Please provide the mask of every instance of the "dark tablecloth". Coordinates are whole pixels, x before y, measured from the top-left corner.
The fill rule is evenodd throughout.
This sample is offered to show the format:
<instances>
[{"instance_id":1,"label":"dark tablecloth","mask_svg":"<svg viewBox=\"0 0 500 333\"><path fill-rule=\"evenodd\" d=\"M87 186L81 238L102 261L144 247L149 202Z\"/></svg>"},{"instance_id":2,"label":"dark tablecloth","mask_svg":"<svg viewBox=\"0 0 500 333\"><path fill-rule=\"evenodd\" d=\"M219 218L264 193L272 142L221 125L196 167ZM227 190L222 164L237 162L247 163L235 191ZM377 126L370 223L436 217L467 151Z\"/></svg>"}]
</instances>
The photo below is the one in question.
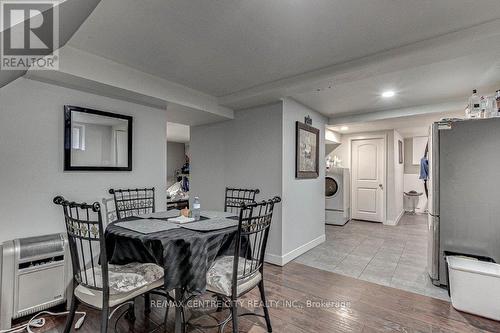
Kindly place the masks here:
<instances>
[{"instance_id":1,"label":"dark tablecloth","mask_svg":"<svg viewBox=\"0 0 500 333\"><path fill-rule=\"evenodd\" d=\"M149 234L143 234L117 226L115 222L137 219L135 216L111 223L107 226L105 234L108 260L111 264L126 264L131 262L154 263L165 268L165 289L170 290L177 288L183 288L188 292L204 292L206 288L206 274L216 257L227 254L232 256L237 233L237 227L233 227L209 232L201 232L189 230L182 228Z\"/></svg>"}]
</instances>

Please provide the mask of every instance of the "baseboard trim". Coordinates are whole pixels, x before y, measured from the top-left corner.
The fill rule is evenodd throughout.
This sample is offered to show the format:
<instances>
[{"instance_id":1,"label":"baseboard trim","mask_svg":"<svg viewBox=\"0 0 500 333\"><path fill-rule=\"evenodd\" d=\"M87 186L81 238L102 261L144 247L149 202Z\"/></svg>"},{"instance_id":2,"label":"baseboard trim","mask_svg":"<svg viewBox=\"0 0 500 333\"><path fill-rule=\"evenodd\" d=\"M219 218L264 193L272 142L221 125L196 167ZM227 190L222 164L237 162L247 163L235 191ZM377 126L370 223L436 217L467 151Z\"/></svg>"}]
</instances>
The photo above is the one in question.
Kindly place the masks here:
<instances>
[{"instance_id":1,"label":"baseboard trim","mask_svg":"<svg viewBox=\"0 0 500 333\"><path fill-rule=\"evenodd\" d=\"M279 266L283 266L296 258L304 253L325 242L326 237L324 234L321 236L316 238L305 244L304 244L282 256L277 255L273 254L266 254L265 261L268 263Z\"/></svg>"},{"instance_id":2,"label":"baseboard trim","mask_svg":"<svg viewBox=\"0 0 500 333\"><path fill-rule=\"evenodd\" d=\"M282 257L274 254L269 254L269 253L265 255L265 262L274 265L279 266L283 266L282 261Z\"/></svg>"},{"instance_id":3,"label":"baseboard trim","mask_svg":"<svg viewBox=\"0 0 500 333\"><path fill-rule=\"evenodd\" d=\"M405 211L403 208L395 220L387 220L385 224L387 225L394 226L398 225L399 222L403 215L404 215Z\"/></svg>"}]
</instances>

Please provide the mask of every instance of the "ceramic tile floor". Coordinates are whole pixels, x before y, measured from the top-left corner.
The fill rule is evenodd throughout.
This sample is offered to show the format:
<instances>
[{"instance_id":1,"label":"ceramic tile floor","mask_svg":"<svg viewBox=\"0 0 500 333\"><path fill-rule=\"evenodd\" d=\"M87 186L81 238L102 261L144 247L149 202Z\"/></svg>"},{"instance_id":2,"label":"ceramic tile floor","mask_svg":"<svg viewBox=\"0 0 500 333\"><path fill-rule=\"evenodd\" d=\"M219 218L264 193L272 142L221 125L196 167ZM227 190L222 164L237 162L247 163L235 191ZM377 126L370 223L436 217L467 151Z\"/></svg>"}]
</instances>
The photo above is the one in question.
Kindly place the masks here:
<instances>
[{"instance_id":1,"label":"ceramic tile floor","mask_svg":"<svg viewBox=\"0 0 500 333\"><path fill-rule=\"evenodd\" d=\"M450 300L446 290L432 285L427 274L427 215L404 215L397 226L385 226L379 223L362 222L353 220L344 226L326 226L326 242L311 250L299 257L294 261L313 267L357 278L379 284L409 291L424 295L441 299Z\"/></svg>"}]
</instances>

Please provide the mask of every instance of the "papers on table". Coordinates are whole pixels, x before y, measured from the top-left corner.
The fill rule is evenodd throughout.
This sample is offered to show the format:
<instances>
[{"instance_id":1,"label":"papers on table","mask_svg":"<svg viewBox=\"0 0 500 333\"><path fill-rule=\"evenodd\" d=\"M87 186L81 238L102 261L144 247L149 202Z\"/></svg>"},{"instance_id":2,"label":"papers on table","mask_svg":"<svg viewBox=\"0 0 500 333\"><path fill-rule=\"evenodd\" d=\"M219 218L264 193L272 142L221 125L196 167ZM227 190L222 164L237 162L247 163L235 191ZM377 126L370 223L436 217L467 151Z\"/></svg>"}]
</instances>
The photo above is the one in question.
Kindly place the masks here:
<instances>
[{"instance_id":1,"label":"papers on table","mask_svg":"<svg viewBox=\"0 0 500 333\"><path fill-rule=\"evenodd\" d=\"M155 213L151 213L139 215L137 216L144 219L167 219L175 217L178 217L180 214L180 210L174 209L173 210L156 212Z\"/></svg>"},{"instance_id":2,"label":"papers on table","mask_svg":"<svg viewBox=\"0 0 500 333\"><path fill-rule=\"evenodd\" d=\"M236 217L237 215L238 214L227 212L214 211L206 210L202 210L200 213L200 215L209 219L216 219L232 217Z\"/></svg>"},{"instance_id":3,"label":"papers on table","mask_svg":"<svg viewBox=\"0 0 500 333\"><path fill-rule=\"evenodd\" d=\"M221 212L215 211L201 211L201 215L200 220L197 221L193 218L188 218L180 215L180 210L169 210L171 211L166 211L140 215L140 219L135 219L127 221L117 222L115 225L123 228L144 234L148 234L180 228L190 229L196 231L210 231L223 229L238 226L238 221L235 217L234 213Z\"/></svg>"},{"instance_id":4,"label":"papers on table","mask_svg":"<svg viewBox=\"0 0 500 333\"><path fill-rule=\"evenodd\" d=\"M169 222L180 224L188 223L196 221L195 220L195 218L191 218L187 217L181 215L177 217L168 219Z\"/></svg>"},{"instance_id":5,"label":"papers on table","mask_svg":"<svg viewBox=\"0 0 500 333\"><path fill-rule=\"evenodd\" d=\"M190 223L181 226L182 228L197 231L211 231L218 230L238 226L239 222L237 220L224 218L220 218L216 219L209 219Z\"/></svg>"},{"instance_id":6,"label":"papers on table","mask_svg":"<svg viewBox=\"0 0 500 333\"><path fill-rule=\"evenodd\" d=\"M148 219L134 219L136 220L131 220L117 223L114 225L124 228L144 234L149 234L157 232L165 231L179 228L180 226L174 223L162 220Z\"/></svg>"}]
</instances>

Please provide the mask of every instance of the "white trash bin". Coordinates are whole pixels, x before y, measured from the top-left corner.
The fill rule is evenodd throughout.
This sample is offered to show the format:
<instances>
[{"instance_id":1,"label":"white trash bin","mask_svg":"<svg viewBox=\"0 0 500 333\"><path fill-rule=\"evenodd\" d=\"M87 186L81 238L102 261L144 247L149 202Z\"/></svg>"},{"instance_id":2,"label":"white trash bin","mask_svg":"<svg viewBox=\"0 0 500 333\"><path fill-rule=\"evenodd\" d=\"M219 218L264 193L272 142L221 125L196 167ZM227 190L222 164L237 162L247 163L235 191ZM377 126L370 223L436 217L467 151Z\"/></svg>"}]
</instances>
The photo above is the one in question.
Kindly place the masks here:
<instances>
[{"instance_id":1,"label":"white trash bin","mask_svg":"<svg viewBox=\"0 0 500 333\"><path fill-rule=\"evenodd\" d=\"M493 263L481 261L474 259L455 256L448 256L446 259L448 264L449 278L449 285L452 304L455 309L477 315L496 320L500 320L500 265Z\"/></svg>"}]
</instances>

